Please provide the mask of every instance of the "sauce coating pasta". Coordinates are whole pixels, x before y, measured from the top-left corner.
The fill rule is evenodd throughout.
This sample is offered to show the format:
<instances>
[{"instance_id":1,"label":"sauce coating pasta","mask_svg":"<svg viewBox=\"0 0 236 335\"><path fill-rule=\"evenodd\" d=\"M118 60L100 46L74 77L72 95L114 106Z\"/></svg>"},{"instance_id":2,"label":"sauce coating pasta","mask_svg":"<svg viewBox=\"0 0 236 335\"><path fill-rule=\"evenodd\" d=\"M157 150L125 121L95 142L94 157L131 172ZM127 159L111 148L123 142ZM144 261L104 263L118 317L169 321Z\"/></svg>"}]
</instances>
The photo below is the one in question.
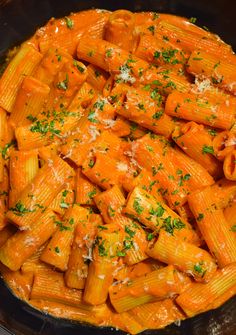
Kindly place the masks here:
<instances>
[{"instance_id":1,"label":"sauce coating pasta","mask_svg":"<svg viewBox=\"0 0 236 335\"><path fill-rule=\"evenodd\" d=\"M147 329L158 329L217 307L236 294L236 148L236 112L236 57L231 48L217 36L197 26L190 20L176 16L151 12L133 13L126 10L108 11L95 9L72 14L60 19L52 19L16 50L0 79L0 272L14 294L35 308L55 316L103 326L117 327L131 334L137 334Z\"/></svg>"}]
</instances>

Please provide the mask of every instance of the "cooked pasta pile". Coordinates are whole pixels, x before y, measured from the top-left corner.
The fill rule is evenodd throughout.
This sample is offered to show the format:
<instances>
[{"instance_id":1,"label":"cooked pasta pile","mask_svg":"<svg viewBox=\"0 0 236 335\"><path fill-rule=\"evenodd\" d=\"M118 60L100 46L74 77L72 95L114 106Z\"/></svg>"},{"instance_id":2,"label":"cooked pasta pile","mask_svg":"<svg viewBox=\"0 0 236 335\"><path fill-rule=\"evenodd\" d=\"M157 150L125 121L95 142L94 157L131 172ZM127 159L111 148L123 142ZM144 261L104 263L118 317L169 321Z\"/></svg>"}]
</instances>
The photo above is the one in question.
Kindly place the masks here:
<instances>
[{"instance_id":1,"label":"cooked pasta pile","mask_svg":"<svg viewBox=\"0 0 236 335\"><path fill-rule=\"evenodd\" d=\"M236 98L236 57L230 47L217 36L195 25L193 18L189 20L180 17L152 12L134 13L124 10L112 12L101 10L88 10L58 20L52 19L29 40L22 44L9 63L0 80L0 256L2 276L16 295L36 308L56 316L84 321L101 326L114 326L134 335L146 329L156 329L218 307L235 294L236 288L236 134L235 120Z\"/></svg>"}]
</instances>

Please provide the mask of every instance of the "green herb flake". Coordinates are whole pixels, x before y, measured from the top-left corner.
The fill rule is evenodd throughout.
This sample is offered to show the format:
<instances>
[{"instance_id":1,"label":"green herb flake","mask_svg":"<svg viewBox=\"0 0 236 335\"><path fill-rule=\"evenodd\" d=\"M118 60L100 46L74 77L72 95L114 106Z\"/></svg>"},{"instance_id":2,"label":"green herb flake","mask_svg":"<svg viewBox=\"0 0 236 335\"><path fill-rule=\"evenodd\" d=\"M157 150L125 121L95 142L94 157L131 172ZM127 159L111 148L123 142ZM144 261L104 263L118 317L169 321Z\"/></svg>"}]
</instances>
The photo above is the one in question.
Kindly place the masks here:
<instances>
[{"instance_id":1,"label":"green herb flake","mask_svg":"<svg viewBox=\"0 0 236 335\"><path fill-rule=\"evenodd\" d=\"M79 63L75 60L74 59L73 65L78 69L80 73L83 73L85 70L85 68L79 65Z\"/></svg>"},{"instance_id":2,"label":"green herb flake","mask_svg":"<svg viewBox=\"0 0 236 335\"><path fill-rule=\"evenodd\" d=\"M150 241L154 238L154 234L152 233L148 233L147 236L147 240Z\"/></svg>"},{"instance_id":3,"label":"green herb flake","mask_svg":"<svg viewBox=\"0 0 236 335\"><path fill-rule=\"evenodd\" d=\"M64 91L68 89L69 79L68 74L66 74L66 76L65 80L62 81L57 83L57 88L61 90L65 90Z\"/></svg>"},{"instance_id":4,"label":"green herb flake","mask_svg":"<svg viewBox=\"0 0 236 335\"><path fill-rule=\"evenodd\" d=\"M154 35L155 27L152 25L147 28L152 34L153 35Z\"/></svg>"},{"instance_id":5,"label":"green herb flake","mask_svg":"<svg viewBox=\"0 0 236 335\"><path fill-rule=\"evenodd\" d=\"M204 145L202 149L202 154L214 154L214 151L213 146L210 146Z\"/></svg>"},{"instance_id":6,"label":"green herb flake","mask_svg":"<svg viewBox=\"0 0 236 335\"><path fill-rule=\"evenodd\" d=\"M113 206L109 205L107 210L108 212L108 214L110 218L115 216L115 210L111 207Z\"/></svg>"},{"instance_id":7,"label":"green herb flake","mask_svg":"<svg viewBox=\"0 0 236 335\"><path fill-rule=\"evenodd\" d=\"M138 103L138 105L137 105L140 110L146 111L146 110L143 103Z\"/></svg>"},{"instance_id":8,"label":"green herb flake","mask_svg":"<svg viewBox=\"0 0 236 335\"><path fill-rule=\"evenodd\" d=\"M229 229L233 232L236 232L236 225L231 226L231 229Z\"/></svg>"},{"instance_id":9,"label":"green herb flake","mask_svg":"<svg viewBox=\"0 0 236 335\"><path fill-rule=\"evenodd\" d=\"M199 222L200 221L204 218L204 214L203 213L199 213L199 214L196 220Z\"/></svg>"},{"instance_id":10,"label":"green herb flake","mask_svg":"<svg viewBox=\"0 0 236 335\"><path fill-rule=\"evenodd\" d=\"M91 159L90 160L88 164L88 165L91 169L95 164L95 160Z\"/></svg>"},{"instance_id":11,"label":"green herb flake","mask_svg":"<svg viewBox=\"0 0 236 335\"><path fill-rule=\"evenodd\" d=\"M94 73L95 73L95 77L98 78L101 76L101 72L99 70L95 70Z\"/></svg>"},{"instance_id":12,"label":"green herb flake","mask_svg":"<svg viewBox=\"0 0 236 335\"><path fill-rule=\"evenodd\" d=\"M119 257L125 257L126 256L126 252L122 251L118 251L116 255Z\"/></svg>"},{"instance_id":13,"label":"green herb flake","mask_svg":"<svg viewBox=\"0 0 236 335\"><path fill-rule=\"evenodd\" d=\"M189 20L190 23L195 24L197 20L197 18L193 17L192 16Z\"/></svg>"},{"instance_id":14,"label":"green herb flake","mask_svg":"<svg viewBox=\"0 0 236 335\"><path fill-rule=\"evenodd\" d=\"M21 201L20 201L16 203L15 207L11 207L9 210L13 212L15 215L19 216L23 216L27 213L30 213L35 212L35 208L34 210L27 209Z\"/></svg>"},{"instance_id":15,"label":"green herb flake","mask_svg":"<svg viewBox=\"0 0 236 335\"><path fill-rule=\"evenodd\" d=\"M136 212L138 215L142 214L142 213L144 209L140 204L141 199L136 197L133 203L133 207Z\"/></svg>"},{"instance_id":16,"label":"green herb flake","mask_svg":"<svg viewBox=\"0 0 236 335\"><path fill-rule=\"evenodd\" d=\"M31 114L30 114L26 117L29 121L34 122L37 120L37 117L36 117Z\"/></svg>"},{"instance_id":17,"label":"green herb flake","mask_svg":"<svg viewBox=\"0 0 236 335\"><path fill-rule=\"evenodd\" d=\"M203 262L201 262L194 265L194 271L199 274L202 276L200 277L204 277L204 276L206 272L207 271L202 268Z\"/></svg>"},{"instance_id":18,"label":"green herb flake","mask_svg":"<svg viewBox=\"0 0 236 335\"><path fill-rule=\"evenodd\" d=\"M161 52L157 51L155 51L153 55L154 59L159 59L161 55Z\"/></svg>"},{"instance_id":19,"label":"green herb flake","mask_svg":"<svg viewBox=\"0 0 236 335\"><path fill-rule=\"evenodd\" d=\"M96 188L93 189L93 190L87 193L88 197L91 199L95 196L97 192Z\"/></svg>"},{"instance_id":20,"label":"green herb flake","mask_svg":"<svg viewBox=\"0 0 236 335\"><path fill-rule=\"evenodd\" d=\"M184 228L185 228L185 224L179 219L177 218L171 219L171 216L169 216L163 220L163 222L162 229L163 227L165 231L172 235L174 235L174 230L180 230Z\"/></svg>"},{"instance_id":21,"label":"green herb flake","mask_svg":"<svg viewBox=\"0 0 236 335\"><path fill-rule=\"evenodd\" d=\"M108 228L102 225L98 225L97 228L101 230L108 230Z\"/></svg>"},{"instance_id":22,"label":"green herb flake","mask_svg":"<svg viewBox=\"0 0 236 335\"><path fill-rule=\"evenodd\" d=\"M107 58L111 58L112 57L112 53L113 49L110 48L106 50L105 54Z\"/></svg>"},{"instance_id":23,"label":"green herb flake","mask_svg":"<svg viewBox=\"0 0 236 335\"><path fill-rule=\"evenodd\" d=\"M64 225L64 224L63 222L58 220L54 220L54 223L58 226L60 231L71 231L72 229L71 227Z\"/></svg>"},{"instance_id":24,"label":"green herb flake","mask_svg":"<svg viewBox=\"0 0 236 335\"><path fill-rule=\"evenodd\" d=\"M12 141L6 144L3 148L4 149L1 149L2 158L6 160L8 157L7 158L8 149L11 147L16 145L16 141L14 140L12 140Z\"/></svg>"},{"instance_id":25,"label":"green herb flake","mask_svg":"<svg viewBox=\"0 0 236 335\"><path fill-rule=\"evenodd\" d=\"M211 136L216 136L217 135L217 131L214 129L209 129L208 132Z\"/></svg>"},{"instance_id":26,"label":"green herb flake","mask_svg":"<svg viewBox=\"0 0 236 335\"><path fill-rule=\"evenodd\" d=\"M65 17L65 19L66 25L68 29L72 29L74 26L74 21L68 17Z\"/></svg>"},{"instance_id":27,"label":"green herb flake","mask_svg":"<svg viewBox=\"0 0 236 335\"><path fill-rule=\"evenodd\" d=\"M165 111L161 110L157 112L152 115L152 118L156 120L159 120L162 116L164 112Z\"/></svg>"},{"instance_id":28,"label":"green herb flake","mask_svg":"<svg viewBox=\"0 0 236 335\"><path fill-rule=\"evenodd\" d=\"M104 256L108 256L108 252L105 248L104 246L105 240L103 240L101 244L98 245L98 251L99 255L103 257Z\"/></svg>"},{"instance_id":29,"label":"green herb flake","mask_svg":"<svg viewBox=\"0 0 236 335\"><path fill-rule=\"evenodd\" d=\"M136 232L130 229L129 226L126 225L125 228L125 232L132 238L135 236Z\"/></svg>"},{"instance_id":30,"label":"green herb flake","mask_svg":"<svg viewBox=\"0 0 236 335\"><path fill-rule=\"evenodd\" d=\"M60 250L58 246L56 246L54 250L55 250L56 253L60 253Z\"/></svg>"}]
</instances>

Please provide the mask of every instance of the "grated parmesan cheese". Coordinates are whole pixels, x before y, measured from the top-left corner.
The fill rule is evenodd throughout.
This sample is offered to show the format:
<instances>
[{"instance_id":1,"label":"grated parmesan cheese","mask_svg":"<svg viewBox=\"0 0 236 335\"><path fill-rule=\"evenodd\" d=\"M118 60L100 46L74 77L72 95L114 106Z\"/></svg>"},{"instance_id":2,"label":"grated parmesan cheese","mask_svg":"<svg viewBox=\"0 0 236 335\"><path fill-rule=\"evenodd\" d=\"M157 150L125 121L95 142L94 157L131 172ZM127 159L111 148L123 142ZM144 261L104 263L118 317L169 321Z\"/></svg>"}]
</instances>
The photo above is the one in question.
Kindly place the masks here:
<instances>
[{"instance_id":1,"label":"grated parmesan cheese","mask_svg":"<svg viewBox=\"0 0 236 335\"><path fill-rule=\"evenodd\" d=\"M90 126L89 127L88 131L91 137L91 139L89 140L89 144L90 143L96 140L97 137L100 136L100 131L95 127L97 126L92 125Z\"/></svg>"},{"instance_id":2,"label":"grated parmesan cheese","mask_svg":"<svg viewBox=\"0 0 236 335\"><path fill-rule=\"evenodd\" d=\"M123 67L122 65L120 69L120 73L121 74L117 75L117 79L124 83L129 83L133 84L136 80L132 75L131 77L131 73L130 68L126 67L128 66L123 65Z\"/></svg>"},{"instance_id":3,"label":"grated parmesan cheese","mask_svg":"<svg viewBox=\"0 0 236 335\"><path fill-rule=\"evenodd\" d=\"M101 122L106 125L104 128L105 129L113 128L116 122L116 120L109 119L105 119Z\"/></svg>"},{"instance_id":4,"label":"grated parmesan cheese","mask_svg":"<svg viewBox=\"0 0 236 335\"><path fill-rule=\"evenodd\" d=\"M126 163L122 162L117 162L116 166L117 170L124 172L127 172L128 170L128 165Z\"/></svg>"},{"instance_id":5,"label":"grated parmesan cheese","mask_svg":"<svg viewBox=\"0 0 236 335\"><path fill-rule=\"evenodd\" d=\"M201 93L211 89L211 81L209 79L205 79L201 81L200 81L198 77L196 77L195 80L195 87L196 89L195 94L196 92L196 91ZM192 91L194 92L194 88Z\"/></svg>"}]
</instances>

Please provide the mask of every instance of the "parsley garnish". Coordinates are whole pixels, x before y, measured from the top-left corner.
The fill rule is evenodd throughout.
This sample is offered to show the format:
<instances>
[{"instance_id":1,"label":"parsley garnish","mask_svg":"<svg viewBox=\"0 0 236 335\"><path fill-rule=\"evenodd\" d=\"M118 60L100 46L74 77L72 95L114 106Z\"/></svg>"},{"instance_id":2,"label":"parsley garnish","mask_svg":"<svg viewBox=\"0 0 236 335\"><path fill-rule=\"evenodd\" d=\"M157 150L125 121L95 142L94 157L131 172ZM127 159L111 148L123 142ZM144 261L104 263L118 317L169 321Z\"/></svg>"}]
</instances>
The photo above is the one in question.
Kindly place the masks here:
<instances>
[{"instance_id":1,"label":"parsley garnish","mask_svg":"<svg viewBox=\"0 0 236 335\"><path fill-rule=\"evenodd\" d=\"M154 234L152 233L148 233L147 236L147 240L150 241L154 238Z\"/></svg>"},{"instance_id":2,"label":"parsley garnish","mask_svg":"<svg viewBox=\"0 0 236 335\"><path fill-rule=\"evenodd\" d=\"M163 220L164 224L163 222L162 228L164 228L166 232L167 232L172 235L174 235L174 230L180 230L185 227L185 225L179 218L175 218L172 220L171 221L171 216L169 216Z\"/></svg>"},{"instance_id":3,"label":"parsley garnish","mask_svg":"<svg viewBox=\"0 0 236 335\"><path fill-rule=\"evenodd\" d=\"M233 232L236 232L236 225L231 226L231 229L229 229Z\"/></svg>"},{"instance_id":4,"label":"parsley garnish","mask_svg":"<svg viewBox=\"0 0 236 335\"><path fill-rule=\"evenodd\" d=\"M189 22L195 24L197 20L197 18L193 17L192 16L189 20Z\"/></svg>"},{"instance_id":5,"label":"parsley garnish","mask_svg":"<svg viewBox=\"0 0 236 335\"><path fill-rule=\"evenodd\" d=\"M65 80L57 83L57 88L61 90L67 90L68 88L69 78L67 73L66 76Z\"/></svg>"},{"instance_id":6,"label":"parsley garnish","mask_svg":"<svg viewBox=\"0 0 236 335\"><path fill-rule=\"evenodd\" d=\"M144 209L140 204L141 199L136 197L133 203L133 207L136 212L136 213L140 215L143 211Z\"/></svg>"},{"instance_id":7,"label":"parsley garnish","mask_svg":"<svg viewBox=\"0 0 236 335\"><path fill-rule=\"evenodd\" d=\"M6 144L3 148L4 149L1 149L2 158L5 159L7 159L7 154L8 150L11 146L15 146L16 145L16 141L14 140L12 140L12 141Z\"/></svg>"},{"instance_id":8,"label":"parsley garnish","mask_svg":"<svg viewBox=\"0 0 236 335\"><path fill-rule=\"evenodd\" d=\"M203 270L202 266L203 264L203 262L201 262L199 263L194 265L194 271L201 275L201 277L205 277L204 276L206 272L206 270Z\"/></svg>"},{"instance_id":9,"label":"parsley garnish","mask_svg":"<svg viewBox=\"0 0 236 335\"><path fill-rule=\"evenodd\" d=\"M55 224L58 226L60 231L71 231L72 230L71 227L69 227L63 224L63 222L56 220L54 220Z\"/></svg>"},{"instance_id":10,"label":"parsley garnish","mask_svg":"<svg viewBox=\"0 0 236 335\"><path fill-rule=\"evenodd\" d=\"M109 217L114 217L115 215L115 211L112 207L110 204L108 207L108 211L107 209Z\"/></svg>"},{"instance_id":11,"label":"parsley garnish","mask_svg":"<svg viewBox=\"0 0 236 335\"><path fill-rule=\"evenodd\" d=\"M29 121L34 122L37 120L37 117L36 117L31 114L26 117Z\"/></svg>"},{"instance_id":12,"label":"parsley garnish","mask_svg":"<svg viewBox=\"0 0 236 335\"><path fill-rule=\"evenodd\" d=\"M74 63L73 63L76 68L82 73L85 71L85 68L79 65L77 61L75 60L74 59Z\"/></svg>"},{"instance_id":13,"label":"parsley garnish","mask_svg":"<svg viewBox=\"0 0 236 335\"><path fill-rule=\"evenodd\" d=\"M88 164L88 165L91 169L95 164L95 160L91 159L90 160Z\"/></svg>"},{"instance_id":14,"label":"parsley garnish","mask_svg":"<svg viewBox=\"0 0 236 335\"><path fill-rule=\"evenodd\" d=\"M153 119L158 120L160 119L164 112L162 109L161 111L159 111L153 114L152 117Z\"/></svg>"},{"instance_id":15,"label":"parsley garnish","mask_svg":"<svg viewBox=\"0 0 236 335\"><path fill-rule=\"evenodd\" d=\"M108 256L108 253L104 246L105 240L103 240L101 244L98 245L98 249L99 255L103 257L104 256Z\"/></svg>"},{"instance_id":16,"label":"parsley garnish","mask_svg":"<svg viewBox=\"0 0 236 335\"><path fill-rule=\"evenodd\" d=\"M55 247L55 252L58 253L60 253L60 250L58 246Z\"/></svg>"},{"instance_id":17,"label":"parsley garnish","mask_svg":"<svg viewBox=\"0 0 236 335\"><path fill-rule=\"evenodd\" d=\"M68 17L65 17L65 21L68 28L71 29L73 28L74 24L73 20Z\"/></svg>"},{"instance_id":18,"label":"parsley garnish","mask_svg":"<svg viewBox=\"0 0 236 335\"><path fill-rule=\"evenodd\" d=\"M29 213L35 212L35 208L34 210L27 209L21 201L20 201L16 203L15 207L10 208L9 210L11 210L15 215L20 216L24 216L24 214Z\"/></svg>"},{"instance_id":19,"label":"parsley garnish","mask_svg":"<svg viewBox=\"0 0 236 335\"><path fill-rule=\"evenodd\" d=\"M132 239L136 233L136 232L132 230L127 226L125 226L125 231Z\"/></svg>"},{"instance_id":20,"label":"parsley garnish","mask_svg":"<svg viewBox=\"0 0 236 335\"><path fill-rule=\"evenodd\" d=\"M210 154L214 154L214 151L213 146L210 146L204 145L202 149L202 153L205 154L209 153Z\"/></svg>"},{"instance_id":21,"label":"parsley garnish","mask_svg":"<svg viewBox=\"0 0 236 335\"><path fill-rule=\"evenodd\" d=\"M87 193L88 197L91 199L95 196L97 192L96 188L93 189L93 190Z\"/></svg>"},{"instance_id":22,"label":"parsley garnish","mask_svg":"<svg viewBox=\"0 0 236 335\"><path fill-rule=\"evenodd\" d=\"M200 221L204 218L204 214L203 213L199 213L199 214L196 220L199 222Z\"/></svg>"},{"instance_id":23,"label":"parsley garnish","mask_svg":"<svg viewBox=\"0 0 236 335\"><path fill-rule=\"evenodd\" d=\"M152 26L150 26L147 28L152 34L153 36L154 34L155 28L152 24Z\"/></svg>"}]
</instances>

